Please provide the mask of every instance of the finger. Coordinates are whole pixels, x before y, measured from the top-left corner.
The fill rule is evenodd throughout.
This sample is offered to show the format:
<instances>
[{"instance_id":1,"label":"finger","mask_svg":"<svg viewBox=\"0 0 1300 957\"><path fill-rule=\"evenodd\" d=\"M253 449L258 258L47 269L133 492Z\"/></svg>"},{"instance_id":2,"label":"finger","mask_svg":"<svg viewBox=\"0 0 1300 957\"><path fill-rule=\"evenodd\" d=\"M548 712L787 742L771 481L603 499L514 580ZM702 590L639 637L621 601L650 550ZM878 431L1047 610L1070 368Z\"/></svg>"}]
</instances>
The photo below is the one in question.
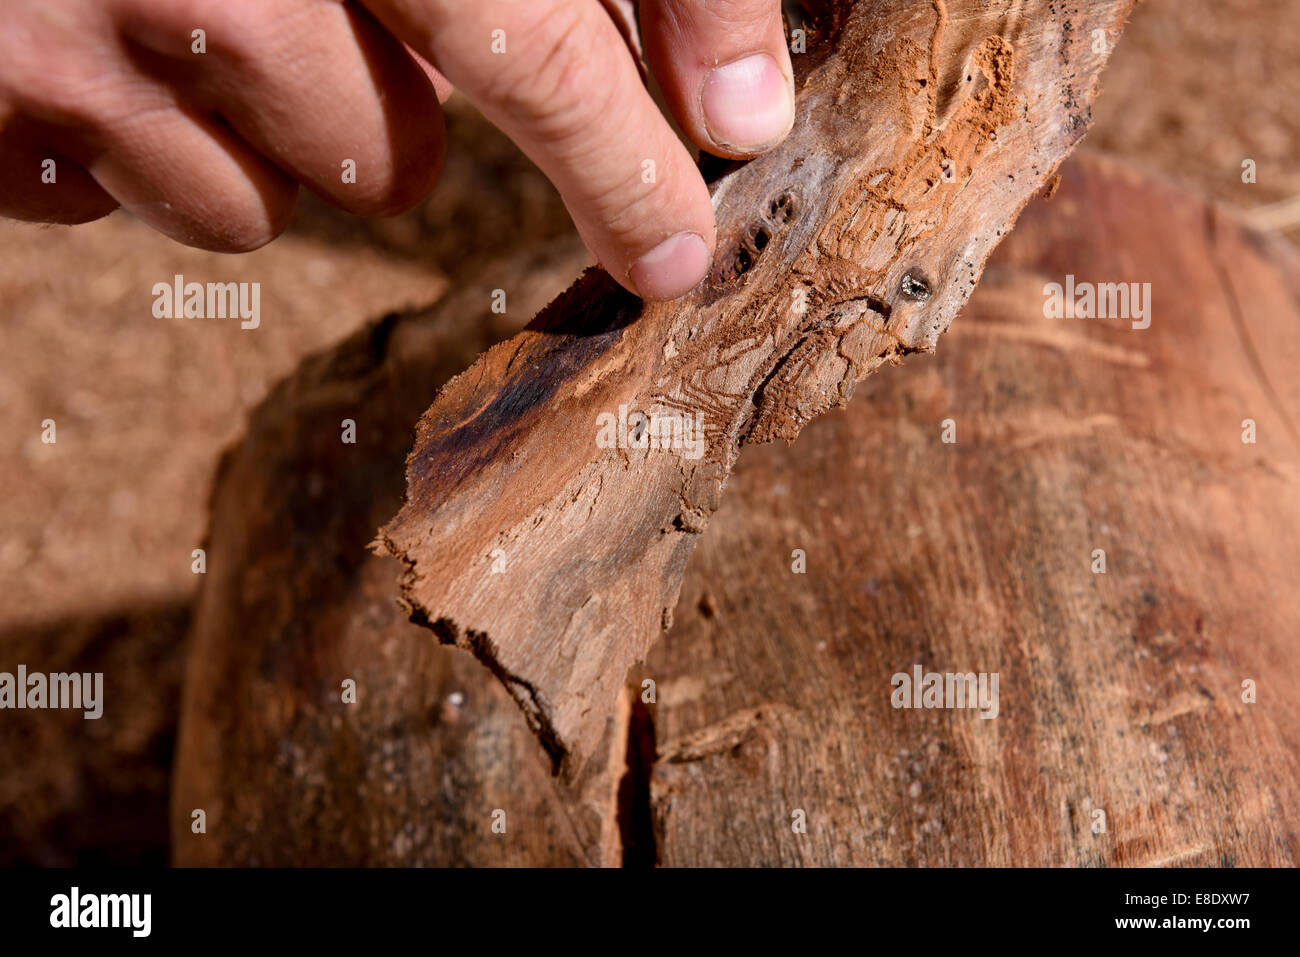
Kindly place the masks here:
<instances>
[{"instance_id":1,"label":"finger","mask_svg":"<svg viewBox=\"0 0 1300 957\"><path fill-rule=\"evenodd\" d=\"M740 159L770 149L786 137L794 121L793 75L782 22L780 0L643 0L641 14L646 59L681 127L694 142L710 153Z\"/></svg>"},{"instance_id":2,"label":"finger","mask_svg":"<svg viewBox=\"0 0 1300 957\"><path fill-rule=\"evenodd\" d=\"M454 86L443 76L422 56L416 51L404 45L406 51L420 67L434 88L439 104L444 104L454 92Z\"/></svg>"},{"instance_id":3,"label":"finger","mask_svg":"<svg viewBox=\"0 0 1300 957\"><path fill-rule=\"evenodd\" d=\"M297 184L216 119L188 113L171 101L105 121L97 130L95 157L86 167L99 185L138 218L185 245L227 252L244 252L260 247L285 230L296 202Z\"/></svg>"},{"instance_id":4,"label":"finger","mask_svg":"<svg viewBox=\"0 0 1300 957\"><path fill-rule=\"evenodd\" d=\"M339 207L364 215L386 215L406 210L429 194L441 169L444 151L443 119L432 83L404 46L357 4L314 0L261 0L257 3L214 3L209 0L176 0L166 5L149 3L150 17L136 14L123 23L131 37L164 60L175 85L206 108L219 112L241 138L308 187ZM195 23L203 23L205 51L196 54L190 31Z\"/></svg>"},{"instance_id":5,"label":"finger","mask_svg":"<svg viewBox=\"0 0 1300 957\"><path fill-rule=\"evenodd\" d=\"M89 222L102 217L117 208L118 204L81 165L48 146L51 138L39 125L20 117L13 117L0 127L0 215L26 221L71 225Z\"/></svg>"},{"instance_id":6,"label":"finger","mask_svg":"<svg viewBox=\"0 0 1300 957\"><path fill-rule=\"evenodd\" d=\"M626 45L636 61L639 69L643 54L639 33L636 9L636 0L599 0L607 13L616 26Z\"/></svg>"},{"instance_id":7,"label":"finger","mask_svg":"<svg viewBox=\"0 0 1300 957\"><path fill-rule=\"evenodd\" d=\"M449 0L373 0L372 7L390 28L427 57L540 167L560 192L583 239L615 279L647 299L672 299L692 289L706 275L715 241L714 218L707 189L690 156L641 83L639 72L618 30L596 0L537 0L526 4L494 0L466 4Z\"/></svg>"}]
</instances>

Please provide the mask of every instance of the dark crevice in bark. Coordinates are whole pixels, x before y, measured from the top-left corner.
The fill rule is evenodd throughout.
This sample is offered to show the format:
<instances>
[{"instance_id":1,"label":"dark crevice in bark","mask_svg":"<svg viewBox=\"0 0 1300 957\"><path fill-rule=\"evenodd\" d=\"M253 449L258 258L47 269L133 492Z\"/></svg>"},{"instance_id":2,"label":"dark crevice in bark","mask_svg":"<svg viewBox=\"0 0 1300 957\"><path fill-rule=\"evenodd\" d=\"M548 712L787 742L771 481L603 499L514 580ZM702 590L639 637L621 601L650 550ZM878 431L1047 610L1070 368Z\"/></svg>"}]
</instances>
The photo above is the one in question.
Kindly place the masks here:
<instances>
[{"instance_id":1,"label":"dark crevice in bark","mask_svg":"<svg viewBox=\"0 0 1300 957\"><path fill-rule=\"evenodd\" d=\"M653 867L659 863L653 823L650 790L651 777L656 759L654 719L649 707L638 696L634 700L628 726L628 736L625 773L620 783L618 798L618 816L622 855L622 866L626 868Z\"/></svg>"}]
</instances>

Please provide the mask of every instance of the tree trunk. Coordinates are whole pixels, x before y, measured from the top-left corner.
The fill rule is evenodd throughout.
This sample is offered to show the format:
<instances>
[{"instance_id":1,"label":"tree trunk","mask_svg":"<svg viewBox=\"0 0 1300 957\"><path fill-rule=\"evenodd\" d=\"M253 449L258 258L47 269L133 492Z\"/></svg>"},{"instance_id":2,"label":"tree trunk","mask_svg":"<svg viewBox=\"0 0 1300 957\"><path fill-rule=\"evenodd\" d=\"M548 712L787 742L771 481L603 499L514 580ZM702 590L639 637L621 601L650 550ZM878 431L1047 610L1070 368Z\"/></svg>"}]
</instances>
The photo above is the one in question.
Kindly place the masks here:
<instances>
[{"instance_id":1,"label":"tree trunk","mask_svg":"<svg viewBox=\"0 0 1300 957\"><path fill-rule=\"evenodd\" d=\"M224 458L214 486L206 573L196 605L171 801L174 861L186 865L609 864L619 860L614 795L622 765L624 732L615 736L617 771L593 760L583 782L563 792L508 694L472 658L440 647L408 620L393 594L397 562L367 551L375 529L402 501L402 462L411 445L411 424L440 385L488 345L518 330L500 325L512 315L530 315L562 288L587 257L576 236L540 254L493 264L433 309L387 317L324 355L315 356L273 391L250 418L247 436ZM504 317L491 312L492 291L505 284L514 309ZM343 419L355 421L356 445L340 442ZM506 812L504 837L490 830L496 809ZM345 681L355 684L355 703L344 702Z\"/></svg>"},{"instance_id":2,"label":"tree trunk","mask_svg":"<svg viewBox=\"0 0 1300 957\"><path fill-rule=\"evenodd\" d=\"M431 642L392 602L393 558L364 552L371 528L397 504L408 423L434 388L491 337L490 293L502 274L523 277L511 301L542 300L582 256L576 243L550 263L513 263L434 310L393 318L309 364L264 402L221 470L184 701L173 808L175 860L188 864L965 864L1298 864L1295 793L1299 785L1297 600L1289 582L1300 559L1300 447L1293 425L1300 398L1300 261L1291 246L1259 237L1195 198L1096 159L1067 164L1056 196L1034 202L993 260L945 350L872 379L852 406L817 421L794 448L777 442L747 454L686 575L672 630L628 681L596 753L573 786L556 779L506 691L469 657ZM1128 320L1044 319L1044 284L1078 280L1151 282L1155 306L1149 329ZM893 709L893 676L919 664L925 671L999 674L998 717L984 721L970 709ZM357 419L359 446L337 441L342 417ZM344 679L357 681L357 704L340 700ZM207 833L193 833L193 810L206 810ZM1255 422L1257 443L1242 443L1244 419Z\"/></svg>"},{"instance_id":3,"label":"tree trunk","mask_svg":"<svg viewBox=\"0 0 1300 957\"><path fill-rule=\"evenodd\" d=\"M1058 195L1030 206L936 357L887 372L865 383L852 405L811 425L794 448L752 449L733 475L731 491L692 560L672 629L634 680L655 679L658 702L641 712L651 796L640 831L654 833L663 865L1294 866L1300 861L1300 756L1297 752L1300 602L1292 583L1300 560L1300 444L1293 424L1300 404L1300 259L1290 245L1245 231L1221 211L1111 163L1068 163ZM1044 318L1045 283L1150 282L1152 321ZM894 675L922 672L999 674L998 717L982 721L975 709L894 708ZM806 834L792 831L795 810L806 813ZM796 548L805 554L806 574L792 572Z\"/></svg>"}]
</instances>

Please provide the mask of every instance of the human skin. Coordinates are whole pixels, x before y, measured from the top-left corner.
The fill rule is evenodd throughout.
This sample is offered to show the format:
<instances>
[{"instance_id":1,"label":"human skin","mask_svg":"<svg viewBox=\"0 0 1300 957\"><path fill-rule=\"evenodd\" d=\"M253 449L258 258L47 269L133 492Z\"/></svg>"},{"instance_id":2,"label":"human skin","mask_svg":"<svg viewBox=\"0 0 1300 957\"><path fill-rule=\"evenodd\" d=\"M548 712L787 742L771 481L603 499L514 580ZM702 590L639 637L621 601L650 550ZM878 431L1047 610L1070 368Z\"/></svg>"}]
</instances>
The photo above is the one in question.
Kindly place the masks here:
<instances>
[{"instance_id":1,"label":"human skin","mask_svg":"<svg viewBox=\"0 0 1300 957\"><path fill-rule=\"evenodd\" d=\"M631 21L629 0L75 0L4 0L0 22L0 214L24 220L71 224L93 221L120 206L180 243L223 251L247 251L268 243L287 226L301 184L343 209L365 216L389 215L414 206L433 188L442 165L446 138L440 106L455 86L519 146L556 185L586 245L619 283L647 299L673 299L692 289L707 273L716 241L709 194L690 154L645 88L635 51L618 24ZM639 11L644 60L680 129L701 149L728 158L746 158L777 145L793 125L793 84L778 0L641 0Z\"/></svg>"}]
</instances>

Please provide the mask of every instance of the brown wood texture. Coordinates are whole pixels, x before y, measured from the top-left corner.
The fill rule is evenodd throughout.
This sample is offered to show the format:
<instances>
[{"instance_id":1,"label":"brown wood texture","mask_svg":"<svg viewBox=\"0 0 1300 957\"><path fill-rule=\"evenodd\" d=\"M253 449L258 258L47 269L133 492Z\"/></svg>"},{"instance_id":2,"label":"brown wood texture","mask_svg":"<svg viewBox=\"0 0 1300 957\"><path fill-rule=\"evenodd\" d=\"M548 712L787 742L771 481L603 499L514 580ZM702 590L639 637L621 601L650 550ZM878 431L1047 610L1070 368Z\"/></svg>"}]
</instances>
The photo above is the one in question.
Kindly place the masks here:
<instances>
[{"instance_id":1,"label":"brown wood texture","mask_svg":"<svg viewBox=\"0 0 1300 957\"><path fill-rule=\"evenodd\" d=\"M575 236L539 253L493 264L432 309L388 317L311 360L272 392L250 419L247 436L224 457L213 491L206 573L195 609L172 793L172 855L180 865L596 865L618 862L615 795L619 777L595 759L579 784L563 791L507 694L472 658L442 648L409 620L392 593L397 563L367 550L375 529L400 503L411 425L439 385L471 362L479 350L513 332L580 269L587 255ZM505 288L512 309L505 317L491 312L494 288ZM356 445L340 441L345 417L356 422ZM356 703L343 703L343 681L356 682ZM618 731L612 759L622 766L625 733ZM196 808L207 817L203 834L192 828ZM504 834L492 829L497 810L504 811Z\"/></svg>"},{"instance_id":2,"label":"brown wood texture","mask_svg":"<svg viewBox=\"0 0 1300 957\"><path fill-rule=\"evenodd\" d=\"M1193 197L1093 157L1068 163L1054 198L1030 204L941 351L873 378L850 407L823 416L792 447L780 442L748 452L684 579L674 627L629 682L595 759L573 786L556 779L509 695L484 668L407 621L390 593L395 561L364 550L375 521L399 499L409 421L432 390L486 341L509 333L487 310L491 289L512 276L511 300L523 308L560 286L582 251L497 266L435 310L393 318L305 366L252 416L249 436L227 456L215 492L208 570L194 622L173 801L173 853L178 864L1010 864L1295 864L1300 607L1289 583L1300 556L1300 450L1292 426L1300 402L1300 255L1286 243L1260 237ZM966 711L892 709L890 678L912 668L999 673L999 716L985 721ZM1069 274L1086 281L1152 282L1152 324L1043 318L1043 286ZM342 416L358 420L360 447L337 441ZM340 702L340 681L358 680L358 704ZM208 811L208 833L191 832L192 809ZM1258 443L1241 443L1244 418L1256 420ZM1107 550L1107 573L1091 572L1095 548ZM1244 679L1257 682L1258 702L1241 701ZM494 810L506 811L506 834L491 832ZM942 420L952 418L957 443L942 443ZM655 703L640 702L644 679L655 680ZM806 574L792 572L793 550L806 553ZM792 831L794 810L806 813L806 834Z\"/></svg>"},{"instance_id":3,"label":"brown wood texture","mask_svg":"<svg viewBox=\"0 0 1300 957\"><path fill-rule=\"evenodd\" d=\"M741 444L793 438L810 418L848 400L857 379L908 354L931 351L975 286L985 259L1023 206L1085 132L1101 69L1132 0L863 0L824 5L796 66L799 119L783 146L712 180L720 243L713 275L679 303L643 305L597 271L589 272L518 337L493 349L444 389L421 421L408 468L408 502L383 531L383 542L407 566L402 587L414 619L476 655L507 687L560 771L571 780L599 742L630 665L642 659L671 618L687 559L717 506ZM682 429L670 448L601 447L600 420L626 409ZM683 435L686 421L703 431L701 454Z\"/></svg>"},{"instance_id":4,"label":"brown wood texture","mask_svg":"<svg viewBox=\"0 0 1300 957\"><path fill-rule=\"evenodd\" d=\"M434 311L394 318L306 366L253 416L249 437L227 457L215 492L209 570L196 614L173 803L173 843L178 863L675 864L1295 864L1296 856L1298 601L1288 586L1298 555L1300 451L1292 429L1300 387L1289 374L1300 354L1300 268L1294 248L1246 232L1201 201L1096 159L1068 164L1055 198L1031 204L941 351L875 378L851 407L824 416L791 447L779 442L748 453L686 576L673 630L631 679L600 750L573 787L557 781L505 690L469 657L436 644L391 601L392 559L364 552L372 521L402 494L393 470L409 441L404 417L485 339L501 335L484 306L501 275L521 277L510 294L521 306L558 284L581 251L500 268ZM1155 306L1148 330L1117 321L1044 319L1043 286L1070 273L1094 281L1151 281ZM1000 674L999 716L986 721L966 712L892 709L890 678L913 667ZM357 418L362 447L338 443L338 419ZM339 682L358 680L358 704L341 704ZM192 809L208 811L208 833L191 833ZM1244 418L1257 421L1258 444L1240 442ZM1107 550L1107 573L1092 573L1093 549ZM1241 701L1242 680L1258 683L1258 703ZM507 812L506 834L490 831L493 810ZM640 703L644 678L656 681L655 703ZM956 444L940 441L945 418L955 421ZM793 550L806 552L807 573L792 572ZM791 830L794 810L806 812L806 834Z\"/></svg>"},{"instance_id":5,"label":"brown wood texture","mask_svg":"<svg viewBox=\"0 0 1300 957\"><path fill-rule=\"evenodd\" d=\"M1296 798L1300 790L1300 600L1293 583L1300 560L1300 379L1300 256L1288 243L1246 232L1222 211L1107 162L1070 162L1055 198L1030 205L936 357L887 371L863 386L852 404L811 424L794 446L750 450L732 475L730 493L692 559L671 633L651 654L644 673L657 681L657 703L644 708L639 724L655 745L644 769L659 861L666 865L1296 865L1300 860ZM919 664L927 671L999 673L1000 711L989 721L963 710L894 709L890 678ZM1045 319L1044 284L1083 281L1152 283L1152 325L1136 330L1128 320ZM794 549L806 551L806 575L791 572ZM1106 550L1107 571L1093 573L1093 549ZM1242 443L1245 419L1256 422L1257 443ZM955 422L955 445L941 441L945 418ZM807 833L791 830L796 808L806 813ZM1242 700L1247 679L1258 687L1255 704Z\"/></svg>"}]
</instances>

